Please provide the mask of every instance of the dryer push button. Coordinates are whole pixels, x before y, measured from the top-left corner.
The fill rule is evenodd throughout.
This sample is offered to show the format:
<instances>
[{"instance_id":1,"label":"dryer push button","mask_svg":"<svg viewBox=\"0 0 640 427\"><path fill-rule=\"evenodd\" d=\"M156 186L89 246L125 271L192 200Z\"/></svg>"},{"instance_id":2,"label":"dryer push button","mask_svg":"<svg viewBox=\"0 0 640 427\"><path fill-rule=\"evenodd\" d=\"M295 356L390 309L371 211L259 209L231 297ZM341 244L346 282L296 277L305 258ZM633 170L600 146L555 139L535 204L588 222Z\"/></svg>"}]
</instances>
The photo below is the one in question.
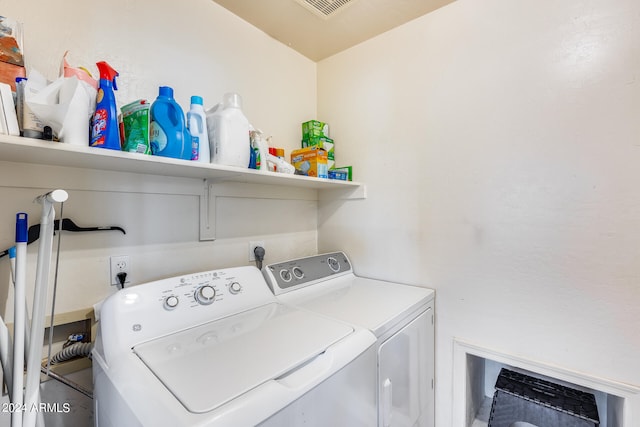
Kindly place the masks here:
<instances>
[{"instance_id":1,"label":"dryer push button","mask_svg":"<svg viewBox=\"0 0 640 427\"><path fill-rule=\"evenodd\" d=\"M330 258L327 258L327 263L330 268L333 272L337 272L340 271L341 267L339 262L336 258L332 257L328 257Z\"/></svg>"},{"instance_id":2,"label":"dryer push button","mask_svg":"<svg viewBox=\"0 0 640 427\"><path fill-rule=\"evenodd\" d=\"M297 266L292 269L292 271L293 275L299 280L304 278L304 273L302 269L299 267Z\"/></svg>"},{"instance_id":3,"label":"dryer push button","mask_svg":"<svg viewBox=\"0 0 640 427\"><path fill-rule=\"evenodd\" d=\"M282 269L280 272L280 277L286 282L287 282L291 281L292 277L291 272L287 269Z\"/></svg>"}]
</instances>

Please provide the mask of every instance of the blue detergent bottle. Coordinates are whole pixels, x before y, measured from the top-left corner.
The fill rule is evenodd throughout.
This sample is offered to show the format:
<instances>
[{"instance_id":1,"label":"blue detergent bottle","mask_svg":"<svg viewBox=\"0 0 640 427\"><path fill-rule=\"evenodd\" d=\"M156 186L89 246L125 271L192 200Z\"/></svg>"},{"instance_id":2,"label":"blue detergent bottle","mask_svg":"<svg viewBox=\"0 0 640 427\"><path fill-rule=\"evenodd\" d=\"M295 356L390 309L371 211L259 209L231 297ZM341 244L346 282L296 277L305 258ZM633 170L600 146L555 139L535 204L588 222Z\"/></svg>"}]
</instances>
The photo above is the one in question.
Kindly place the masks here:
<instances>
[{"instance_id":1,"label":"blue detergent bottle","mask_svg":"<svg viewBox=\"0 0 640 427\"><path fill-rule=\"evenodd\" d=\"M92 118L91 129L91 137L90 146L117 150L121 150L119 133L118 114L114 90L117 90L116 77L120 74L110 66L107 62L101 61L96 64L100 73L99 87L96 99L96 109Z\"/></svg>"},{"instance_id":2,"label":"blue detergent bottle","mask_svg":"<svg viewBox=\"0 0 640 427\"><path fill-rule=\"evenodd\" d=\"M186 126L184 113L182 109L173 97L173 88L166 86L159 87L159 95L153 103L150 110L150 143L152 154L160 156L169 157L187 160L191 160L192 150L192 145L191 136Z\"/></svg>"}]
</instances>

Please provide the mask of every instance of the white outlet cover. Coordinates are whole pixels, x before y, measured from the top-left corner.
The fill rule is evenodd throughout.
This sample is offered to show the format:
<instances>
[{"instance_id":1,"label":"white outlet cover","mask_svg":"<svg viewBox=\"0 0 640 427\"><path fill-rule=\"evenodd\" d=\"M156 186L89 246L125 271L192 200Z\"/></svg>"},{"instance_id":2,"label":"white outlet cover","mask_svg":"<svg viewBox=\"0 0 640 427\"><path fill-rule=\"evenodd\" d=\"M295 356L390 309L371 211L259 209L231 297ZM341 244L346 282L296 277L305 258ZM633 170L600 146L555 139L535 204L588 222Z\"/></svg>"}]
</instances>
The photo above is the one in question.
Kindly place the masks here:
<instances>
[{"instance_id":1,"label":"white outlet cover","mask_svg":"<svg viewBox=\"0 0 640 427\"><path fill-rule=\"evenodd\" d=\"M125 279L125 283L131 283L131 268L130 257L127 255L123 255L119 256L110 256L110 274L109 279L111 285L118 285L117 276L118 272L124 272L128 274Z\"/></svg>"},{"instance_id":2,"label":"white outlet cover","mask_svg":"<svg viewBox=\"0 0 640 427\"><path fill-rule=\"evenodd\" d=\"M249 249L249 261L255 261L255 257L254 248L259 246L265 249L266 250L265 244L264 241L250 241L248 251Z\"/></svg>"}]
</instances>

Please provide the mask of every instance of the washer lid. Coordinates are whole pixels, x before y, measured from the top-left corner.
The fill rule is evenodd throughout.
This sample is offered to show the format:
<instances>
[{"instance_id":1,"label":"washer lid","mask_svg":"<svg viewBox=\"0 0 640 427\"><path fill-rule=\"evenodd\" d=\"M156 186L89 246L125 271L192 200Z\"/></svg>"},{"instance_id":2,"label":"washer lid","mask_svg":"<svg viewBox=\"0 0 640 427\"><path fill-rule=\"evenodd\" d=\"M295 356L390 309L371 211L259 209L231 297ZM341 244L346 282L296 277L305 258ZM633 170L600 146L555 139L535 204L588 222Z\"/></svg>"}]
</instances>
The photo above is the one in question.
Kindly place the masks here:
<instances>
[{"instance_id":1,"label":"washer lid","mask_svg":"<svg viewBox=\"0 0 640 427\"><path fill-rule=\"evenodd\" d=\"M208 412L269 380L276 378L322 353L326 348L355 331L352 327L320 316L275 303L267 305L202 325L135 346L133 351L178 400L191 412L198 413Z\"/></svg>"}]
</instances>

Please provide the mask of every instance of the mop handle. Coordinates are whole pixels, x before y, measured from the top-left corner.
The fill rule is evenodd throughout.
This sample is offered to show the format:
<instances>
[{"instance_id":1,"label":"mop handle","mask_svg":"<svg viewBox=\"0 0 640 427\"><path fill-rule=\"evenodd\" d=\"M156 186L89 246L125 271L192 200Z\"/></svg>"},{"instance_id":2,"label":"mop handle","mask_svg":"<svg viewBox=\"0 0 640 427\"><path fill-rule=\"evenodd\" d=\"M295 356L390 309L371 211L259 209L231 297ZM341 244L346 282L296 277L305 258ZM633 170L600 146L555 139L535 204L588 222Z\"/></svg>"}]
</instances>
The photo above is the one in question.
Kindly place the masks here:
<instances>
[{"instance_id":1,"label":"mop handle","mask_svg":"<svg viewBox=\"0 0 640 427\"><path fill-rule=\"evenodd\" d=\"M54 190L35 199L42 204L41 231L41 242L39 246L36 274L30 336L32 345L27 358L27 371L25 385L25 395L24 399L26 411L24 413L23 423L25 427L31 427L35 426L38 412L29 410L39 401L40 377L40 362L42 350L34 343L42 343L44 339L44 322L51 258L55 211L52 203L60 203L66 201L68 196L67 192L63 190Z\"/></svg>"},{"instance_id":2,"label":"mop handle","mask_svg":"<svg viewBox=\"0 0 640 427\"><path fill-rule=\"evenodd\" d=\"M42 219L45 219L46 214L47 202L51 204L54 203L61 203L67 200L69 194L65 190L57 189L36 197L35 202L39 203L43 205L43 212Z\"/></svg>"},{"instance_id":3,"label":"mop handle","mask_svg":"<svg viewBox=\"0 0 640 427\"><path fill-rule=\"evenodd\" d=\"M11 337L3 319L0 316L0 362L4 374L3 378L7 388L10 402L13 402L13 346ZM24 336L24 355L25 361L30 348L29 324L30 320L26 297L24 302L25 308L24 323L25 321ZM8 249L10 260L10 265L12 282L15 290L16 272L16 245ZM36 426L44 426L44 422L43 413L39 411Z\"/></svg>"},{"instance_id":4,"label":"mop handle","mask_svg":"<svg viewBox=\"0 0 640 427\"><path fill-rule=\"evenodd\" d=\"M24 343L26 316L25 310L26 292L26 248L28 237L28 217L26 213L18 213L16 216L16 273L14 291L14 335L13 358L13 379L11 422L11 427L21 427L23 414L22 411L24 399L23 391L24 355L25 343Z\"/></svg>"},{"instance_id":5,"label":"mop handle","mask_svg":"<svg viewBox=\"0 0 640 427\"><path fill-rule=\"evenodd\" d=\"M59 232L57 242L56 256L53 289L53 293L51 307L51 311L49 331L49 337L47 358L46 371L46 375L49 376L50 372L52 347L53 343L54 325L55 310L56 302L58 278L59 264L60 250L62 234L62 221L59 221ZM60 216L62 219L64 203L60 203ZM54 229L55 227L55 220L54 222Z\"/></svg>"}]
</instances>

